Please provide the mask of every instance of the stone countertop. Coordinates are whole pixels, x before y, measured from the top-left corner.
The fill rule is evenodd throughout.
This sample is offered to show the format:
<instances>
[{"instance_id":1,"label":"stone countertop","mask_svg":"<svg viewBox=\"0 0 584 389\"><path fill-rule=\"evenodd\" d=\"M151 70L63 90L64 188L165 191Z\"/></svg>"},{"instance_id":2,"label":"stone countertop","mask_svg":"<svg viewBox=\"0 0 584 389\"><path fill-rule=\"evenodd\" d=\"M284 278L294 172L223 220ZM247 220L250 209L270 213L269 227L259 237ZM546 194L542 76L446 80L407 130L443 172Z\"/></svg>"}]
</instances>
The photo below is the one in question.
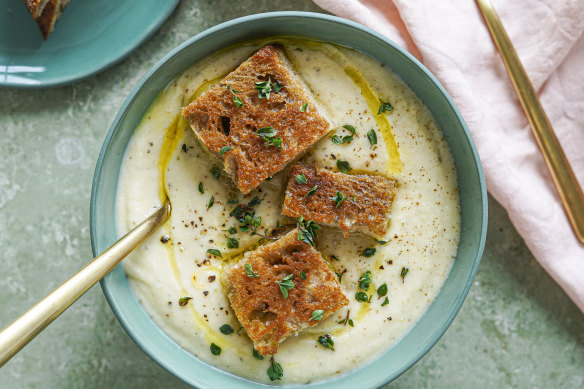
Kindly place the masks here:
<instances>
[{"instance_id":1,"label":"stone countertop","mask_svg":"<svg viewBox=\"0 0 584 389\"><path fill-rule=\"evenodd\" d=\"M322 11L308 0L252 0L226 1L184 0L156 34L122 62L93 77L64 87L42 90L0 89L0 328L8 324L91 258L89 231L89 205L93 171L102 142L119 108L131 90L152 65L174 47L196 33L224 21L252 13L283 10ZM469 295L460 312L445 335L427 355L388 387L392 388L537 387L584 388L584 316L536 262L511 224L504 210L490 198L489 230L484 257ZM0 370L0 388L186 388L184 384L149 359L128 337L107 305L100 288L96 286L75 304Z\"/></svg>"}]
</instances>

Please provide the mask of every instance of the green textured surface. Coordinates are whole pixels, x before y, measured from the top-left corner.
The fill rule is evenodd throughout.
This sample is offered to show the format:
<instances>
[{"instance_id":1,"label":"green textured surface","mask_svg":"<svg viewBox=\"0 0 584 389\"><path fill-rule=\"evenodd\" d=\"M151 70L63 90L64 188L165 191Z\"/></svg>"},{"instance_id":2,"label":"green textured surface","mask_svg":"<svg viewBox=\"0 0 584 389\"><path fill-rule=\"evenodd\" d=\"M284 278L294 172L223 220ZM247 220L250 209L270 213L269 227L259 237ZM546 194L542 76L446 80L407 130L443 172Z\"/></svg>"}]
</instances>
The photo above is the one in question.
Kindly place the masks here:
<instances>
[{"instance_id":1,"label":"green textured surface","mask_svg":"<svg viewBox=\"0 0 584 389\"><path fill-rule=\"evenodd\" d=\"M151 66L172 48L194 34L220 22L251 13L281 10L320 10L308 1L198 1L182 1L176 11L153 38L119 64L94 77L67 87L36 91L0 89L0 248L0 328L7 324L88 260L91 255L89 239L89 198L94 165L103 139L117 111L132 88ZM396 388L445 387L584 387L584 316L534 260L499 205L491 200L488 238L484 257L473 287L461 311L441 341L419 363L389 386ZM125 333L111 312L99 288L95 287L12 360L0 369L0 388L181 388L186 386L146 357Z\"/></svg>"}]
</instances>

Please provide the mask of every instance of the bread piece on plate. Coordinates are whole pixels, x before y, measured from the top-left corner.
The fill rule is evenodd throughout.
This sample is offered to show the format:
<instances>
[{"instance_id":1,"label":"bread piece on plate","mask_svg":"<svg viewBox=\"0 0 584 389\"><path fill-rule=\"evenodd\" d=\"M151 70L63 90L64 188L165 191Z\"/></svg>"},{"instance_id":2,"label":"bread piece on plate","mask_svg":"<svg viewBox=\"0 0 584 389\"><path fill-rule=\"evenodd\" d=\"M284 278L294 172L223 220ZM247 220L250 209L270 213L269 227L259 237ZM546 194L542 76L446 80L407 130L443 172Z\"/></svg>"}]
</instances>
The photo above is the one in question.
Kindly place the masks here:
<instances>
[{"instance_id":1,"label":"bread piece on plate","mask_svg":"<svg viewBox=\"0 0 584 389\"><path fill-rule=\"evenodd\" d=\"M37 23L43 37L46 40L49 35L52 31L56 22L60 17L63 10L69 4L70 0L24 0L24 1L32 16Z\"/></svg>"},{"instance_id":2,"label":"bread piece on plate","mask_svg":"<svg viewBox=\"0 0 584 389\"><path fill-rule=\"evenodd\" d=\"M246 253L243 259L223 272L222 279L229 299L237 317L254 344L254 348L262 355L272 355L277 352L279 343L288 337L299 333L302 329L314 326L347 304L348 300L343 293L336 276L328 267L320 254L313 246L298 239L298 229L294 229L277 241ZM287 298L277 283L286 278L293 283L293 287L286 289ZM324 311L322 319L318 321L311 318L316 310Z\"/></svg>"},{"instance_id":3,"label":"bread piece on plate","mask_svg":"<svg viewBox=\"0 0 584 389\"><path fill-rule=\"evenodd\" d=\"M376 237L383 237L387 231L393 202L396 192L396 182L385 177L373 175L353 175L332 172L325 169L297 164L290 169L289 179L285 195L282 214L295 218L301 215L306 219L313 220L317 223L339 228L345 232L345 237L351 232L359 232ZM306 182L302 178L298 181L295 176L306 177Z\"/></svg>"},{"instance_id":4,"label":"bread piece on plate","mask_svg":"<svg viewBox=\"0 0 584 389\"><path fill-rule=\"evenodd\" d=\"M332 124L323 110L317 103L306 85L294 71L281 46L277 45L267 45L259 50L216 85L201 95L183 110L183 115L188 118L191 126L201 143L209 150L223 160L226 173L232 178L241 192L247 194L269 177L281 170L291 161L300 155L332 129Z\"/></svg>"}]
</instances>

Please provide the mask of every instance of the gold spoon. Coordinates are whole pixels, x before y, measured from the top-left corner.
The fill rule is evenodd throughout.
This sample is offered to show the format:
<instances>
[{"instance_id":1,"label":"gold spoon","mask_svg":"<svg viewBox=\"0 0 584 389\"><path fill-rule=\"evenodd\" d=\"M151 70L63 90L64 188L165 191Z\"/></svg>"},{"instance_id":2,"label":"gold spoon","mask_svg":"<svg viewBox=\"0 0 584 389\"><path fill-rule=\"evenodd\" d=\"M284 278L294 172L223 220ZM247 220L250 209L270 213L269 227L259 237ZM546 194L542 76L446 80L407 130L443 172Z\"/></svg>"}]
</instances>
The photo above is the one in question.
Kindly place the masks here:
<instances>
[{"instance_id":1,"label":"gold spoon","mask_svg":"<svg viewBox=\"0 0 584 389\"><path fill-rule=\"evenodd\" d=\"M490 0L476 0L480 10L485 20L492 37L502 58L525 113L533 131L535 138L550 172L561 199L566 213L577 238L580 242L584 244L584 195L549 121L542 107L512 44Z\"/></svg>"},{"instance_id":2,"label":"gold spoon","mask_svg":"<svg viewBox=\"0 0 584 389\"><path fill-rule=\"evenodd\" d=\"M138 246L169 218L171 211L171 205L167 202L160 207L151 215L105 251L91 261L84 267L0 332L0 367L2 366L31 340L96 283L115 267L118 263Z\"/></svg>"}]
</instances>

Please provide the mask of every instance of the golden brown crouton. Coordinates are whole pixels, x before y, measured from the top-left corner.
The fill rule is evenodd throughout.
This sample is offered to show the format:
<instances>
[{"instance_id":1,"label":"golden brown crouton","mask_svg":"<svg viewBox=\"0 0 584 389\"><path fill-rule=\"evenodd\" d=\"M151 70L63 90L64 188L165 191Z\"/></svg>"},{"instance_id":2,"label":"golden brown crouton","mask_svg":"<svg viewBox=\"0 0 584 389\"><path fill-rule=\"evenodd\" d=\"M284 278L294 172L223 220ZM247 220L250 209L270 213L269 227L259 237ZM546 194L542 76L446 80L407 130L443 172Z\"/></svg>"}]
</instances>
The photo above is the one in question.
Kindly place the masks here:
<instances>
[{"instance_id":1,"label":"golden brown crouton","mask_svg":"<svg viewBox=\"0 0 584 389\"><path fill-rule=\"evenodd\" d=\"M396 191L396 182L381 176L367 175L350 175L342 173L334 173L324 169L298 164L291 168L282 213L295 218L301 215L318 223L340 228L348 237L348 232L357 231L377 237L382 237L387 231L392 205ZM301 183L296 180L297 175L306 177L306 183Z\"/></svg>"},{"instance_id":2,"label":"golden brown crouton","mask_svg":"<svg viewBox=\"0 0 584 389\"><path fill-rule=\"evenodd\" d=\"M259 50L251 57L224 78L221 82L204 93L183 110L183 115L189 119L190 125L204 146L224 161L225 170L244 194L248 193L269 177L279 171L332 129L332 124L318 105L299 76L295 74L281 47L274 45L267 45Z\"/></svg>"},{"instance_id":3,"label":"golden brown crouton","mask_svg":"<svg viewBox=\"0 0 584 389\"><path fill-rule=\"evenodd\" d=\"M240 322L253 342L256 350L262 355L275 354L281 341L307 327L316 326L320 321L312 319L313 312L323 310L322 321L348 303L334 273L330 270L318 251L308 243L298 240L298 229L294 229L277 241L246 253L243 259L225 271L221 277L227 291L227 295ZM290 279L294 286L289 289L285 288L285 293L276 282L280 282L284 279Z\"/></svg>"},{"instance_id":4,"label":"golden brown crouton","mask_svg":"<svg viewBox=\"0 0 584 389\"><path fill-rule=\"evenodd\" d=\"M69 4L70 0L24 0L24 1L32 16L37 23L43 37L46 40L50 33L51 33L56 22L60 17L63 10Z\"/></svg>"}]
</instances>

